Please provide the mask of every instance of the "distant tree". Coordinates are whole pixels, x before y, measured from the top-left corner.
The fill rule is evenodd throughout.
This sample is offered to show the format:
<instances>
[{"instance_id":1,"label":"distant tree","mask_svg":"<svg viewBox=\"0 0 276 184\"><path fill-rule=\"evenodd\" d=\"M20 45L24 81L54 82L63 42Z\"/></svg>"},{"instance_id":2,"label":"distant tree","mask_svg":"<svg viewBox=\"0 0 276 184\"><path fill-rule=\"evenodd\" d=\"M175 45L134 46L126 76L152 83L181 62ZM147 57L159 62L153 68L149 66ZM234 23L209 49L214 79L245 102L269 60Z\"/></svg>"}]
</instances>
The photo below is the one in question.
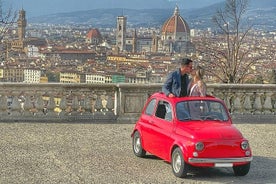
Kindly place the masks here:
<instances>
[{"instance_id":1,"label":"distant tree","mask_svg":"<svg viewBox=\"0 0 276 184\"><path fill-rule=\"evenodd\" d=\"M276 69L272 69L270 79L270 81L268 81L272 84L276 84Z\"/></svg>"},{"instance_id":2,"label":"distant tree","mask_svg":"<svg viewBox=\"0 0 276 184\"><path fill-rule=\"evenodd\" d=\"M12 10L12 8L11 7L5 10L4 1L2 0L0 0L0 28L1 26L0 33L0 42L2 42L2 40L5 35L11 26L16 22L17 12Z\"/></svg>"},{"instance_id":3,"label":"distant tree","mask_svg":"<svg viewBox=\"0 0 276 184\"><path fill-rule=\"evenodd\" d=\"M7 33L9 29L15 22L17 15L18 14L14 11L13 11L11 7L6 10L5 11L4 1L2 0L0 0L0 60L3 60L4 56L4 54L3 49L4 51L3 43L3 39Z\"/></svg>"},{"instance_id":4,"label":"distant tree","mask_svg":"<svg viewBox=\"0 0 276 184\"><path fill-rule=\"evenodd\" d=\"M263 56L251 57L250 56L253 52L256 53L258 49L251 43L254 43L252 36L250 39L250 31L253 27L245 20L245 15L248 4L248 0L226 0L224 9L219 9L216 14L212 17L212 21L217 29L215 36L208 34L196 43L196 47L198 52L202 56L201 61L206 69L206 73L214 77L217 81L227 83L243 83L248 75L254 75L255 70L252 66L258 62ZM251 44L248 44L250 40Z\"/></svg>"},{"instance_id":5,"label":"distant tree","mask_svg":"<svg viewBox=\"0 0 276 184\"><path fill-rule=\"evenodd\" d=\"M48 82L59 82L60 80L60 78L59 73L51 72L52 71L48 71L47 70L46 75L48 78Z\"/></svg>"}]
</instances>

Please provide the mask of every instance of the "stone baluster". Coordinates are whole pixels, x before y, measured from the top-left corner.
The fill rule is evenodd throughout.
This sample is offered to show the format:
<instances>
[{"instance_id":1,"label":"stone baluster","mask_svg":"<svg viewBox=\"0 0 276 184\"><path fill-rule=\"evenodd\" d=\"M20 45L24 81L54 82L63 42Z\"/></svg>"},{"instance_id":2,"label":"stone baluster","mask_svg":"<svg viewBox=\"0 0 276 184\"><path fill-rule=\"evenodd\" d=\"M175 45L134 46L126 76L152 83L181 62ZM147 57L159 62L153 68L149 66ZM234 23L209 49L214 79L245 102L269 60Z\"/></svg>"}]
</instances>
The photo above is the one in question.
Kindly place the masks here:
<instances>
[{"instance_id":1,"label":"stone baluster","mask_svg":"<svg viewBox=\"0 0 276 184\"><path fill-rule=\"evenodd\" d=\"M265 95L265 99L263 107L264 113L265 114L272 114L272 103L271 96L274 94L271 92L266 92Z\"/></svg>"},{"instance_id":2,"label":"stone baluster","mask_svg":"<svg viewBox=\"0 0 276 184\"><path fill-rule=\"evenodd\" d=\"M241 98L241 93L239 92L237 92L233 101L233 113L238 114L236 113L241 113L242 115L242 111Z\"/></svg>"},{"instance_id":3,"label":"stone baluster","mask_svg":"<svg viewBox=\"0 0 276 184\"><path fill-rule=\"evenodd\" d=\"M109 118L110 119L115 119L116 117L114 111L114 98L113 100L112 96L108 96L107 99L108 97L106 106L107 110L106 114Z\"/></svg>"},{"instance_id":4,"label":"stone baluster","mask_svg":"<svg viewBox=\"0 0 276 184\"><path fill-rule=\"evenodd\" d=\"M95 109L95 114L100 114L103 108L102 101L101 97L98 95L96 99L94 107Z\"/></svg>"},{"instance_id":5,"label":"stone baluster","mask_svg":"<svg viewBox=\"0 0 276 184\"><path fill-rule=\"evenodd\" d=\"M8 105L7 104L7 96L5 95L1 95L0 100L0 118L2 118L2 116L6 116L7 114Z\"/></svg>"},{"instance_id":6,"label":"stone baluster","mask_svg":"<svg viewBox=\"0 0 276 184\"><path fill-rule=\"evenodd\" d=\"M273 114L276 115L276 99L275 101L273 110Z\"/></svg>"},{"instance_id":7,"label":"stone baluster","mask_svg":"<svg viewBox=\"0 0 276 184\"><path fill-rule=\"evenodd\" d=\"M211 94L211 95L221 99L224 100L226 98L227 94L224 90L217 90L216 92Z\"/></svg>"},{"instance_id":8,"label":"stone baluster","mask_svg":"<svg viewBox=\"0 0 276 184\"><path fill-rule=\"evenodd\" d=\"M106 107L108 112L112 112L114 115L114 98L113 100L112 96L108 96L107 99L108 97Z\"/></svg>"},{"instance_id":9,"label":"stone baluster","mask_svg":"<svg viewBox=\"0 0 276 184\"><path fill-rule=\"evenodd\" d=\"M108 111L107 107L105 106L107 106L107 102L106 98L108 97L104 96L103 96L101 97L102 101L102 112L105 114L106 111Z\"/></svg>"},{"instance_id":10,"label":"stone baluster","mask_svg":"<svg viewBox=\"0 0 276 184\"><path fill-rule=\"evenodd\" d=\"M54 97L51 95L50 94L49 100L47 106L47 116L54 117L52 116L56 116L55 107L56 109L56 104L54 100Z\"/></svg>"},{"instance_id":11,"label":"stone baluster","mask_svg":"<svg viewBox=\"0 0 276 184\"><path fill-rule=\"evenodd\" d=\"M72 103L72 108L73 112L72 110L72 115L76 115L80 112L78 112L80 107L79 102L77 94L76 96L73 96Z\"/></svg>"},{"instance_id":12,"label":"stone baluster","mask_svg":"<svg viewBox=\"0 0 276 184\"><path fill-rule=\"evenodd\" d=\"M35 115L37 116L41 116L46 114L44 114L45 106L44 101L41 95L39 95L36 100L35 103L36 112Z\"/></svg>"},{"instance_id":13,"label":"stone baluster","mask_svg":"<svg viewBox=\"0 0 276 184\"><path fill-rule=\"evenodd\" d=\"M260 92L256 92L256 95L255 100L253 106L253 107L255 110L254 114L261 114L262 112L261 96L262 95Z\"/></svg>"},{"instance_id":14,"label":"stone baluster","mask_svg":"<svg viewBox=\"0 0 276 184\"><path fill-rule=\"evenodd\" d=\"M30 95L25 95L24 110L24 115L29 117L34 115L33 109L34 111L34 106L31 98Z\"/></svg>"},{"instance_id":15,"label":"stone baluster","mask_svg":"<svg viewBox=\"0 0 276 184\"><path fill-rule=\"evenodd\" d=\"M225 104L229 111L231 112L232 109L230 101L230 96L228 95L226 95L224 99Z\"/></svg>"},{"instance_id":16,"label":"stone baluster","mask_svg":"<svg viewBox=\"0 0 276 184\"><path fill-rule=\"evenodd\" d=\"M84 110L84 114L89 115L87 114L91 114L91 109L92 109L91 105L91 101L89 97L87 95L84 97L84 101L83 104L84 102L83 106Z\"/></svg>"},{"instance_id":17,"label":"stone baluster","mask_svg":"<svg viewBox=\"0 0 276 184\"><path fill-rule=\"evenodd\" d=\"M21 114L21 105L17 96L13 96L12 98L11 111L11 115L14 116L20 116Z\"/></svg>"},{"instance_id":18,"label":"stone baluster","mask_svg":"<svg viewBox=\"0 0 276 184\"><path fill-rule=\"evenodd\" d=\"M60 117L61 115L61 117L66 116L64 115L70 113L66 111L68 107L67 106L67 101L65 96L62 96L60 102L59 106L60 112L58 113Z\"/></svg>"},{"instance_id":19,"label":"stone baluster","mask_svg":"<svg viewBox=\"0 0 276 184\"><path fill-rule=\"evenodd\" d=\"M245 94L245 98L243 106L244 106L245 114L252 114L252 109L253 111L252 107L252 104L251 99L253 95L253 93L251 92L246 92Z\"/></svg>"}]
</instances>

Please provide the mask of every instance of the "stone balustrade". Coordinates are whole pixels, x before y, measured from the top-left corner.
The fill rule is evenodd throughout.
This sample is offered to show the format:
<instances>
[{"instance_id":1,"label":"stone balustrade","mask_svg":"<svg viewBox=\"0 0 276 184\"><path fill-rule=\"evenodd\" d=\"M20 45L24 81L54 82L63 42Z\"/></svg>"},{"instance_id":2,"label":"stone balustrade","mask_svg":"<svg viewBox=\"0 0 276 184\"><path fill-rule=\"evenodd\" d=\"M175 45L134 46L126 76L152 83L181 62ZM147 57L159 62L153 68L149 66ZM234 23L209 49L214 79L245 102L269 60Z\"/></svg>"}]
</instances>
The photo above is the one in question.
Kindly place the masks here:
<instances>
[{"instance_id":1,"label":"stone balustrade","mask_svg":"<svg viewBox=\"0 0 276 184\"><path fill-rule=\"evenodd\" d=\"M91 122L98 123L105 122L132 123L136 121L140 114L146 100L153 92L161 91L162 84L130 84L126 83L114 84L62 84L58 83L38 84L16 83L0 83L0 121L5 122L9 121L14 122L69 122ZM208 84L208 93L224 100L233 117L246 117L269 118L272 122L276 115L276 85L268 84L261 85L245 84Z\"/></svg>"}]
</instances>

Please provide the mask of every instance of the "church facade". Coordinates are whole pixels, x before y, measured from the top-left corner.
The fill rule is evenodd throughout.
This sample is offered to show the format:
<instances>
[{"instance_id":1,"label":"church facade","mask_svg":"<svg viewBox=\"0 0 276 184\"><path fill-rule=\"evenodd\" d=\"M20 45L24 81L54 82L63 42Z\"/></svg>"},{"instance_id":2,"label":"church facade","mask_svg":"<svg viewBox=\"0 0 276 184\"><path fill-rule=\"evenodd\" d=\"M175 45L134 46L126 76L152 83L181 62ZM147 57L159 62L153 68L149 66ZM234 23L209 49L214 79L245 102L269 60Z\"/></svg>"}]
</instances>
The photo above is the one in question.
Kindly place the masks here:
<instances>
[{"instance_id":1,"label":"church facade","mask_svg":"<svg viewBox=\"0 0 276 184\"><path fill-rule=\"evenodd\" d=\"M194 52L194 47L191 42L190 33L190 29L188 23L181 17L178 6L176 6L173 15L166 20L162 26L159 34L154 32L151 37L141 37L137 36L136 30L133 31L132 37L126 37L126 30L121 28L126 26L126 21L123 24L122 21L117 21L117 31L116 36L117 34L116 40L118 44L119 50L122 52L141 53L145 52L156 53L165 53L174 54L181 53L188 54ZM118 17L118 20L127 20L126 17L123 19L124 16Z\"/></svg>"}]
</instances>

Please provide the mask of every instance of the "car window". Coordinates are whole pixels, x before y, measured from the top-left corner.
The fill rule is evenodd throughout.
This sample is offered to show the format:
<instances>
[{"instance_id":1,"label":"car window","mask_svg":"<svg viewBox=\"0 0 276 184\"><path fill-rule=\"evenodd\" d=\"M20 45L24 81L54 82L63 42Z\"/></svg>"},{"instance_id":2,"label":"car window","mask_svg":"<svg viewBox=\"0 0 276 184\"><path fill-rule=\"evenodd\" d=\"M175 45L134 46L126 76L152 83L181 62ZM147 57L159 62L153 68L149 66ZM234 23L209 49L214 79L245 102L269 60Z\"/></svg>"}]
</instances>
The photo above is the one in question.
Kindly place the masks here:
<instances>
[{"instance_id":1,"label":"car window","mask_svg":"<svg viewBox=\"0 0 276 184\"><path fill-rule=\"evenodd\" d=\"M148 104L145 111L145 114L150 115L154 114L153 113L156 102L156 99L152 99Z\"/></svg>"},{"instance_id":2,"label":"car window","mask_svg":"<svg viewBox=\"0 0 276 184\"><path fill-rule=\"evenodd\" d=\"M181 121L194 120L215 120L224 121L228 120L228 117L227 110L220 102L208 100L195 100L193 101L184 101L177 103L176 108L176 114L177 118Z\"/></svg>"},{"instance_id":3,"label":"car window","mask_svg":"<svg viewBox=\"0 0 276 184\"><path fill-rule=\"evenodd\" d=\"M164 101L159 101L156 111L155 115L160 118L163 119L170 121L172 120L172 110L171 106L168 102Z\"/></svg>"}]
</instances>

